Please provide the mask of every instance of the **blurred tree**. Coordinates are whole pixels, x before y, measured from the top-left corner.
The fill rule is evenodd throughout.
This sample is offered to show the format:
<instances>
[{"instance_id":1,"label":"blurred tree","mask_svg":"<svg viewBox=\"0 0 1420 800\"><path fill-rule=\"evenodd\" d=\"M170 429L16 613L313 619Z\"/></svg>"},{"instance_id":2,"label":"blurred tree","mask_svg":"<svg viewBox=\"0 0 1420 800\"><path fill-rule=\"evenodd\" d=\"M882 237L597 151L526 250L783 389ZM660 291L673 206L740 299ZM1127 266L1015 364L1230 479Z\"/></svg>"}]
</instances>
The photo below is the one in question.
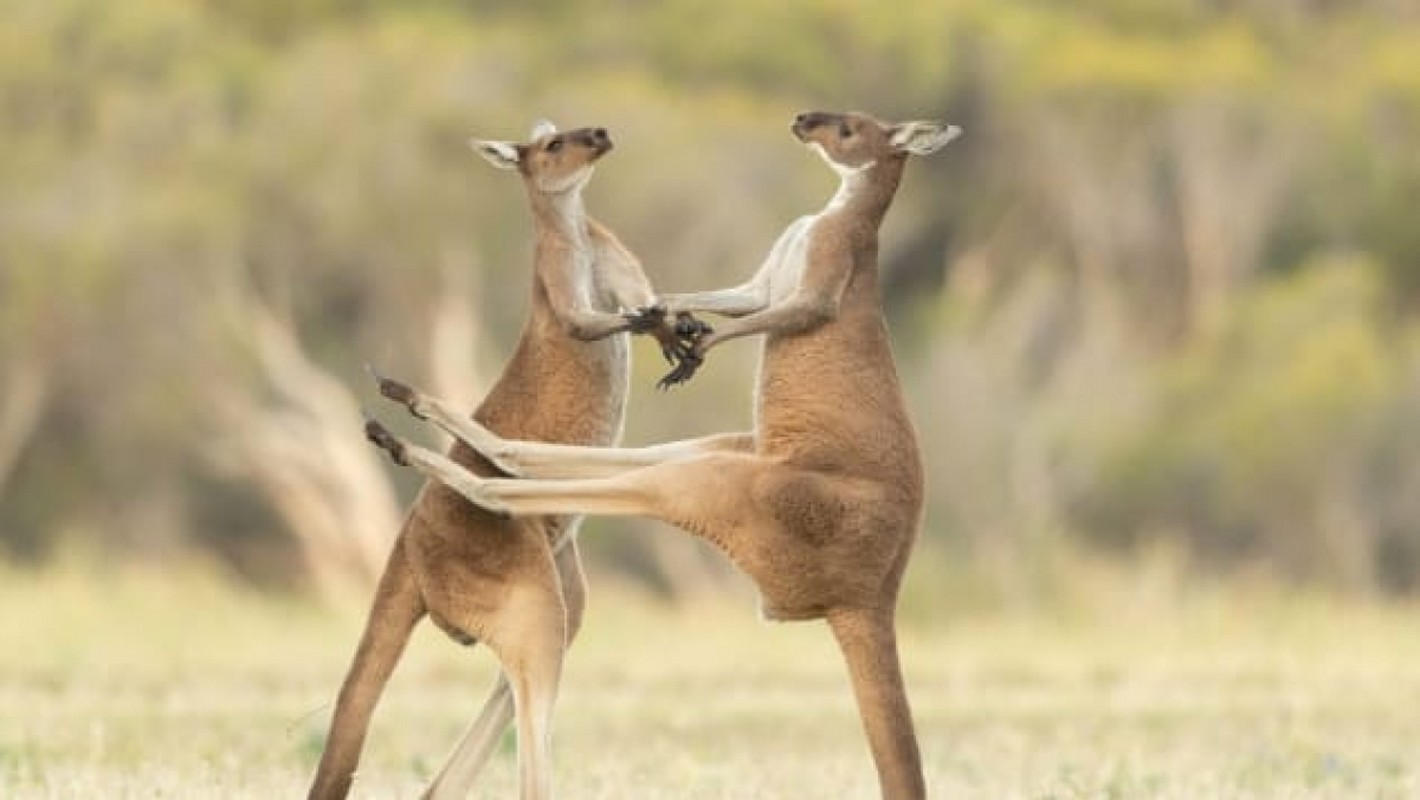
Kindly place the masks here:
<instances>
[{"instance_id":1,"label":"blurred tree","mask_svg":"<svg viewBox=\"0 0 1420 800\"><path fill-rule=\"evenodd\" d=\"M1159 402L1152 407L1151 421L1117 435L1121 447L1082 496L1085 520L1102 536L1135 540L1159 534L1185 535L1199 555L1219 566L1259 558L1286 576L1333 581L1355 589L1374 585L1378 560L1376 521L1362 501L1367 464L1376 458L1374 431L1396 389L1398 358L1385 343L1387 336L1376 313L1380 293L1376 265L1362 260L1313 265L1297 279L1259 288L1226 319L1216 336L1200 339L1165 363Z\"/></svg>"}]
</instances>

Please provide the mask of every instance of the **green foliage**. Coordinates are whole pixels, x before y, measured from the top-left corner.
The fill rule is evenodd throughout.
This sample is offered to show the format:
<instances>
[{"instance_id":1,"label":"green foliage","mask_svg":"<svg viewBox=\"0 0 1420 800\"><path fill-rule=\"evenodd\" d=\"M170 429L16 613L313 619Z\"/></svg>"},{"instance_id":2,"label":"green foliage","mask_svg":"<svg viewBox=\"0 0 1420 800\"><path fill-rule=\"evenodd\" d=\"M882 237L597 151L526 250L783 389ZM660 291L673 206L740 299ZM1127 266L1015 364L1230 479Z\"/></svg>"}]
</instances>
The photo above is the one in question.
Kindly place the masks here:
<instances>
[{"instance_id":1,"label":"green foliage","mask_svg":"<svg viewBox=\"0 0 1420 800\"><path fill-rule=\"evenodd\" d=\"M1039 91L1049 94L1138 96L1166 104L1181 95L1222 90L1260 95L1276 85L1274 57L1247 26L1226 23L1180 37L1177 31L1161 31L1151 37L1094 28L1067 29L1051 32L1052 46L1030 52L1027 76ZM1179 69L1180 64L1189 64L1189 69Z\"/></svg>"},{"instance_id":2,"label":"green foliage","mask_svg":"<svg viewBox=\"0 0 1420 800\"><path fill-rule=\"evenodd\" d=\"M1377 442L1415 435L1405 428L1380 426L1399 387L1409 354L1391 344L1395 336L1380 316L1380 272L1371 261L1351 260L1318 264L1302 269L1295 279L1265 285L1239 303L1217 336L1193 343L1162 364L1151 421L1122 433L1117 456L1103 469L1086 502L1088 526L1102 535L1133 539L1177 533L1186 536L1202 555L1224 561L1258 557L1283 574L1366 583L1379 556L1370 530L1375 524L1356 492L1365 482L1363 472ZM1354 564L1364 571L1358 575L1345 574Z\"/></svg>"}]
</instances>

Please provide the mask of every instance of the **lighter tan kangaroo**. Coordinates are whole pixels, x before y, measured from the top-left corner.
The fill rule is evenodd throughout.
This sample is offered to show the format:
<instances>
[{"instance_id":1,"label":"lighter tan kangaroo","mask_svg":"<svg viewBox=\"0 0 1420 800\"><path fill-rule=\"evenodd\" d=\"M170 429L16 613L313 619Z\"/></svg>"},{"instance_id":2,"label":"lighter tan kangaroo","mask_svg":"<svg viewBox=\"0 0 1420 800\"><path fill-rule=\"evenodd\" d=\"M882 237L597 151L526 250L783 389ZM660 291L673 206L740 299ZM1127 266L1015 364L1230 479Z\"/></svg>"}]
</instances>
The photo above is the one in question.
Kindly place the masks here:
<instances>
[{"instance_id":1,"label":"lighter tan kangaroo","mask_svg":"<svg viewBox=\"0 0 1420 800\"><path fill-rule=\"evenodd\" d=\"M547 798L551 795L550 718L565 649L579 628L586 590L574 535L580 518L568 516L530 516L512 520L485 512L436 481L422 489L394 545L377 590L362 639L339 694L327 742L309 794L311 798L343 798L349 791L373 708L416 622L426 614L459 643L485 642L498 657L503 671L484 707L427 792L427 797L462 797L516 711L520 789L522 798ZM558 132L548 123L538 123L528 144L474 140L469 143L493 165L521 173L533 214L536 237L531 311L514 355L472 418L507 437L579 445L612 445L621 435L628 374L628 344L618 333L630 330L655 333L671 357L677 343L662 309L650 309L654 294L637 260L607 229L585 216L581 193L597 161L613 146L604 128ZM460 469L491 476L498 466L457 442L447 458Z\"/></svg>"},{"instance_id":2,"label":"lighter tan kangaroo","mask_svg":"<svg viewBox=\"0 0 1420 800\"><path fill-rule=\"evenodd\" d=\"M894 616L899 587L920 520L924 480L915 435L904 404L883 318L877 277L877 231L895 193L908 155L933 153L961 132L956 127L927 122L887 124L860 113L800 113L792 125L793 134L822 156L841 178L841 187L822 211L794 222L774 245L764 265L752 279L736 289L665 297L672 309L712 312L732 317L695 343L688 359L664 380L673 384L690 376L703 353L724 340L767 333L758 381L756 431L638 448L582 448L512 441L454 418L441 402L389 381L383 390L500 462L522 478L486 479L439 455L396 439L372 420L366 431L400 463L410 463L492 512L510 515L565 513L645 516L667 521L711 541L756 582L767 618L790 620L826 618L843 652L885 799L906 800L925 796L925 782L897 652Z\"/></svg>"}]
</instances>

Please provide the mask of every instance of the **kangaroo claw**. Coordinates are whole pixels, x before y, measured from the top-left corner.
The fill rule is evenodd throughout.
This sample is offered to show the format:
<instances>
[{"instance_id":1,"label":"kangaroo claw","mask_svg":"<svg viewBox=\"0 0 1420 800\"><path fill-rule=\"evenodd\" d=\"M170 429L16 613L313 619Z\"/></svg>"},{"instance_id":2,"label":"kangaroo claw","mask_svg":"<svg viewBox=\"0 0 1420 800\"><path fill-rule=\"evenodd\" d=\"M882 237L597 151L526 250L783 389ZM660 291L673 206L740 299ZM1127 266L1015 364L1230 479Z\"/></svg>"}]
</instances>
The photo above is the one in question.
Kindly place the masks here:
<instances>
[{"instance_id":1,"label":"kangaroo claw","mask_svg":"<svg viewBox=\"0 0 1420 800\"><path fill-rule=\"evenodd\" d=\"M703 363L703 358L690 349L678 354L680 359L676 367L660 379L657 383L657 388L663 391L679 384L687 382L696 372Z\"/></svg>"},{"instance_id":2,"label":"kangaroo claw","mask_svg":"<svg viewBox=\"0 0 1420 800\"><path fill-rule=\"evenodd\" d=\"M677 313L674 326L675 334L681 338L694 340L714 332L713 328L708 324L694 316L689 312L683 311Z\"/></svg>"},{"instance_id":3,"label":"kangaroo claw","mask_svg":"<svg viewBox=\"0 0 1420 800\"><path fill-rule=\"evenodd\" d=\"M679 354L678 343L668 343L662 342L660 348L661 352L663 356L668 364L675 364L677 355Z\"/></svg>"},{"instance_id":4,"label":"kangaroo claw","mask_svg":"<svg viewBox=\"0 0 1420 800\"><path fill-rule=\"evenodd\" d=\"M629 324L628 331L634 334L648 333L656 330L661 327L667 314L667 308L659 303L649 306L642 307L633 312L623 313L622 318Z\"/></svg>"}]
</instances>

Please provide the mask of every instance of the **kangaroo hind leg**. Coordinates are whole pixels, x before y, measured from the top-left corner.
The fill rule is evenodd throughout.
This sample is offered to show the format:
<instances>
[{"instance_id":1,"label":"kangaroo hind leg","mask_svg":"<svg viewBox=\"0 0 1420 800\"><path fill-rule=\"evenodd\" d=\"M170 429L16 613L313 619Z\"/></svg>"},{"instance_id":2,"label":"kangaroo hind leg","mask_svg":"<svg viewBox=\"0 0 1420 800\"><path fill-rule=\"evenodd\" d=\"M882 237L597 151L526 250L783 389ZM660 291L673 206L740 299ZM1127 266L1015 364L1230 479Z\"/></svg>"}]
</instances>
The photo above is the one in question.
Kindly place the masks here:
<instances>
[{"instance_id":1,"label":"kangaroo hind leg","mask_svg":"<svg viewBox=\"0 0 1420 800\"><path fill-rule=\"evenodd\" d=\"M432 783L424 797L433 799L467 797L477 775L486 764L503 732L515 716L512 689L506 674L500 673L481 711L470 726L446 764ZM567 533L567 540L554 556L566 612L566 636L568 646L579 631L586 600L586 587L573 527Z\"/></svg>"},{"instance_id":2,"label":"kangaroo hind leg","mask_svg":"<svg viewBox=\"0 0 1420 800\"><path fill-rule=\"evenodd\" d=\"M323 800L346 797L350 789L372 713L387 681L403 651L414 626L427 612L414 575L403 549L401 539L393 549L378 587L363 635L339 693L324 750L309 792L309 798Z\"/></svg>"},{"instance_id":3,"label":"kangaroo hind leg","mask_svg":"<svg viewBox=\"0 0 1420 800\"><path fill-rule=\"evenodd\" d=\"M926 796L925 780L899 660L894 625L894 615L891 609L833 610L827 618L845 659L863 725L878 772L882 795L885 800L920 800Z\"/></svg>"}]
</instances>

